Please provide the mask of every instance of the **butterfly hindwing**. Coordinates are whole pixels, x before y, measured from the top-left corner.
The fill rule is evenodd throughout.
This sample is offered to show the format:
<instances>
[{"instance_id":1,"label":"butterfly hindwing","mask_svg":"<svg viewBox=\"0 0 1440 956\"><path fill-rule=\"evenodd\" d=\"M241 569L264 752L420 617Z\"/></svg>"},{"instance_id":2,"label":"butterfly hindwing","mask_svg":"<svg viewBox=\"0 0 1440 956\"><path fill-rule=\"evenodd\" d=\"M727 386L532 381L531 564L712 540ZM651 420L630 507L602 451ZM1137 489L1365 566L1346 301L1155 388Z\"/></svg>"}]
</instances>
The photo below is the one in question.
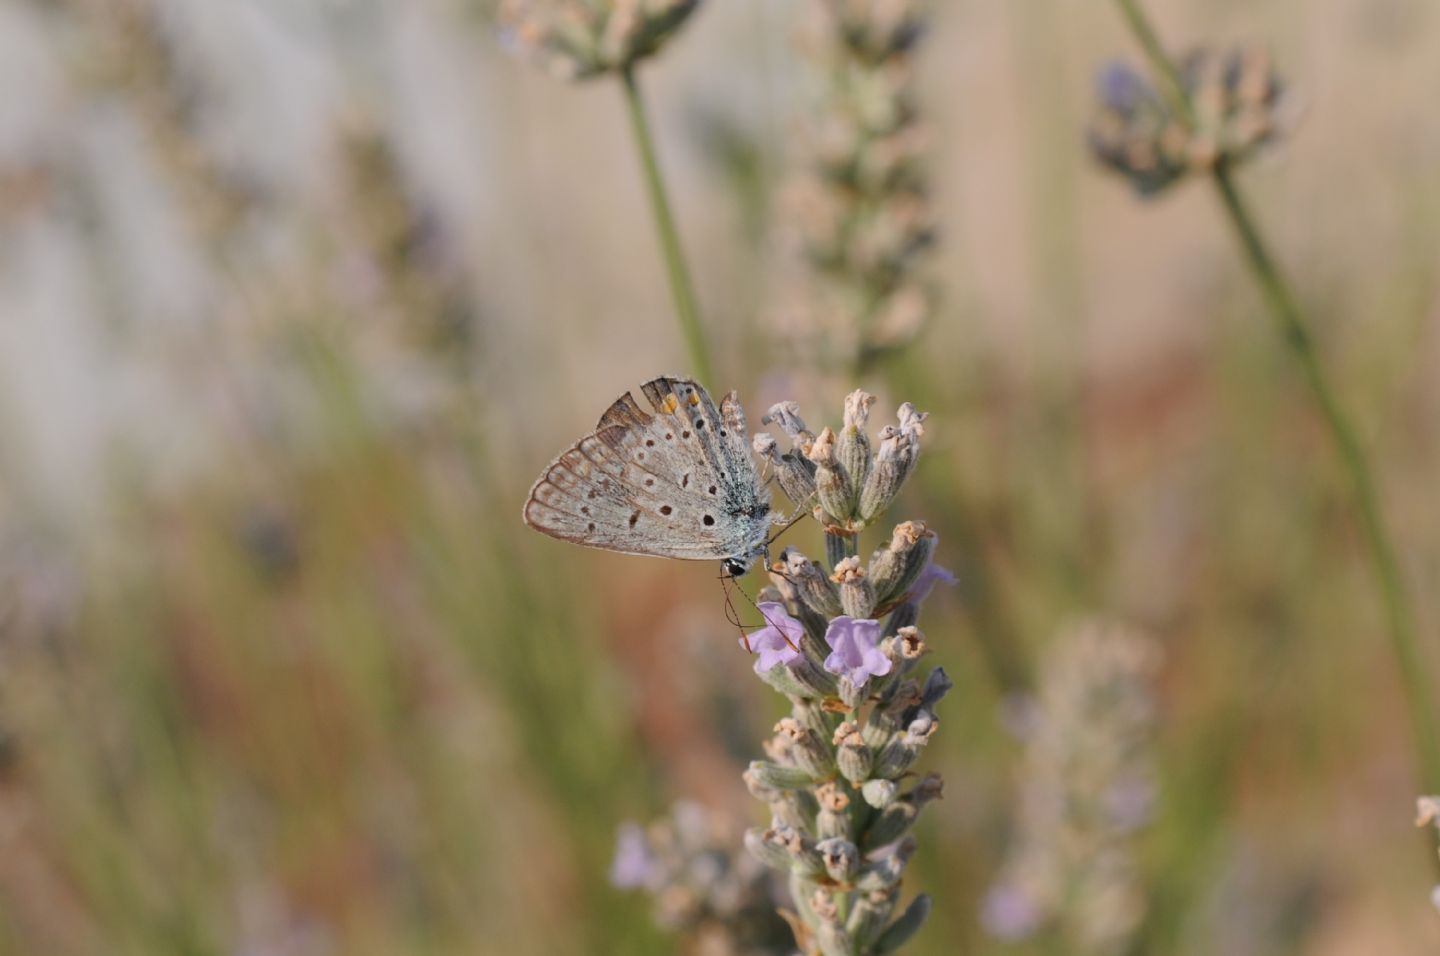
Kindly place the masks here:
<instances>
[{"instance_id":1,"label":"butterfly hindwing","mask_svg":"<svg viewBox=\"0 0 1440 956\"><path fill-rule=\"evenodd\" d=\"M661 378L641 387L655 414L645 412L629 392L613 404L601 418L596 430L556 459L533 487L523 515L527 523L544 533L579 544L620 552L692 559L720 559L751 554L762 545L768 525L769 501L748 452L743 412L732 393L718 410L700 385L685 379Z\"/></svg>"}]
</instances>

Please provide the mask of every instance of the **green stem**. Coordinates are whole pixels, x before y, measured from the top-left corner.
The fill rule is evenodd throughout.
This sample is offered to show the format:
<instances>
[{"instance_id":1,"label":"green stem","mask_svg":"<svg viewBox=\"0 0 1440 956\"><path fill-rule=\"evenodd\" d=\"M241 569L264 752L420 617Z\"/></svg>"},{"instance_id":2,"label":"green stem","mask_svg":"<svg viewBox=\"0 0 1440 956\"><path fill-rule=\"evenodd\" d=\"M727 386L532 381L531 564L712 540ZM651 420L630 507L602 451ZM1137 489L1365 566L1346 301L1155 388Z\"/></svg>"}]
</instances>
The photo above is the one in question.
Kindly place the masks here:
<instances>
[{"instance_id":1,"label":"green stem","mask_svg":"<svg viewBox=\"0 0 1440 956\"><path fill-rule=\"evenodd\" d=\"M633 67L627 67L620 73L632 127L641 160L648 193L678 321L687 347L694 374L705 384L715 387L707 345L692 282L659 163L644 103Z\"/></svg>"},{"instance_id":2,"label":"green stem","mask_svg":"<svg viewBox=\"0 0 1440 956\"><path fill-rule=\"evenodd\" d=\"M1418 749L1422 781L1427 789L1440 788L1440 722L1436 716L1436 695L1427 671L1414 614L1396 550L1383 516L1380 496L1367 456L1354 427L1320 361L1314 339L1292 293L1273 260L1233 180L1230 168L1222 162L1214 171L1215 183L1254 273L1284 339L1300 365L1307 384L1346 471L1366 543L1370 551L1394 653L1399 664Z\"/></svg>"},{"instance_id":3,"label":"green stem","mask_svg":"<svg viewBox=\"0 0 1440 956\"><path fill-rule=\"evenodd\" d=\"M1413 610L1395 548L1382 513L1379 493L1365 452L1354 427L1320 361L1314 339L1295 296L1273 258L1234 181L1230 166L1222 160L1213 168L1213 178L1252 271L1285 342L1300 365L1304 378L1345 470L1377 580L1393 651L1398 663L1414 733L1422 782L1429 791L1440 787L1440 722L1437 717L1435 688L1427 670ZM1135 0L1116 0L1156 70L1171 83L1184 117L1193 115L1179 73Z\"/></svg>"},{"instance_id":4,"label":"green stem","mask_svg":"<svg viewBox=\"0 0 1440 956\"><path fill-rule=\"evenodd\" d=\"M1165 80L1167 98L1187 123L1193 125L1194 117L1193 108L1178 68L1165 49L1149 20L1139 5L1138 0L1117 0L1121 12L1142 48L1153 69Z\"/></svg>"}]
</instances>

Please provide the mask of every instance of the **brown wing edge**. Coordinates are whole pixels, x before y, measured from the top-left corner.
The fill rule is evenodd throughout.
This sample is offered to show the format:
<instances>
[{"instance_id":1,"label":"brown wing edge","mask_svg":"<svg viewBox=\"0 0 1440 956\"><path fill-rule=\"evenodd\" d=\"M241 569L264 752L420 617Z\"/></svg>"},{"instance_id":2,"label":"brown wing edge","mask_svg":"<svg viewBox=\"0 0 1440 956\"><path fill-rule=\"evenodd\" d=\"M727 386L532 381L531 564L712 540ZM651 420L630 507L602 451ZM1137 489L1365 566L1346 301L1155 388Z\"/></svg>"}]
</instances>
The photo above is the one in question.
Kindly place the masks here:
<instances>
[{"instance_id":1,"label":"brown wing edge","mask_svg":"<svg viewBox=\"0 0 1440 956\"><path fill-rule=\"evenodd\" d=\"M596 426L596 433L611 426L635 427L643 427L649 424L654 418L641 408L631 392L627 391L623 396L615 401L600 418Z\"/></svg>"}]
</instances>

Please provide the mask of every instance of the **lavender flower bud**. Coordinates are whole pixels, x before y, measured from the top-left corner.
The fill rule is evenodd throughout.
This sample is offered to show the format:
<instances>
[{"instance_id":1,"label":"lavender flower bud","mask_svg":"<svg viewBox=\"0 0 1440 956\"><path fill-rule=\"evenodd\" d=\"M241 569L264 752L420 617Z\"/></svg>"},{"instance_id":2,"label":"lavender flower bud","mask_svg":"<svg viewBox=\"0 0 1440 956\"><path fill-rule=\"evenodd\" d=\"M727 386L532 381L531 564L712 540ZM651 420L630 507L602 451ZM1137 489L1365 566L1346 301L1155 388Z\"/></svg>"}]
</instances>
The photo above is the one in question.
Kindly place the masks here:
<instances>
[{"instance_id":1,"label":"lavender flower bud","mask_svg":"<svg viewBox=\"0 0 1440 956\"><path fill-rule=\"evenodd\" d=\"M875 397L857 389L845 399L844 425L836 440L835 455L840 467L848 478L851 494L848 504L847 513L853 514L858 506L859 496L871 467L872 452L870 442L865 430L870 408L875 402Z\"/></svg>"},{"instance_id":2,"label":"lavender flower bud","mask_svg":"<svg viewBox=\"0 0 1440 956\"><path fill-rule=\"evenodd\" d=\"M876 594L877 601L882 607L902 598L929 564L939 538L921 522L903 522L895 528L890 542L872 555L869 572Z\"/></svg>"},{"instance_id":3,"label":"lavender flower bud","mask_svg":"<svg viewBox=\"0 0 1440 956\"><path fill-rule=\"evenodd\" d=\"M872 749L878 749L886 745L892 736L904 726L904 716L910 709L919 705L922 699L918 684L913 679L906 679L890 687L878 706L871 714L861 732L866 742Z\"/></svg>"},{"instance_id":4,"label":"lavender flower bud","mask_svg":"<svg viewBox=\"0 0 1440 956\"><path fill-rule=\"evenodd\" d=\"M834 760L830 751L814 731L802 725L791 716L782 719L774 726L776 749L792 765L807 772L815 779L824 778L833 772Z\"/></svg>"},{"instance_id":5,"label":"lavender flower bud","mask_svg":"<svg viewBox=\"0 0 1440 956\"><path fill-rule=\"evenodd\" d=\"M822 740L833 733L828 716L822 705L813 700L798 700L793 702L791 714L800 724L813 732Z\"/></svg>"},{"instance_id":6,"label":"lavender flower bud","mask_svg":"<svg viewBox=\"0 0 1440 956\"><path fill-rule=\"evenodd\" d=\"M918 450L918 440L924 433L923 423L928 417L928 413L918 412L912 403L906 402L899 407L897 414L900 429L903 435L909 438Z\"/></svg>"},{"instance_id":7,"label":"lavender flower bud","mask_svg":"<svg viewBox=\"0 0 1440 956\"><path fill-rule=\"evenodd\" d=\"M797 507L803 508L809 505L816 493L815 465L801 454L792 452L780 453L775 439L767 433L759 433L753 439L752 446L757 454L771 466L778 482L786 495Z\"/></svg>"},{"instance_id":8,"label":"lavender flower bud","mask_svg":"<svg viewBox=\"0 0 1440 956\"><path fill-rule=\"evenodd\" d=\"M872 952L876 956L886 956L897 951L908 942L924 924L931 910L931 898L924 893L914 899L904 912L876 942Z\"/></svg>"},{"instance_id":9,"label":"lavender flower bud","mask_svg":"<svg viewBox=\"0 0 1440 956\"><path fill-rule=\"evenodd\" d=\"M848 935L843 927L832 919L822 921L816 934L822 956L851 956L853 949Z\"/></svg>"},{"instance_id":10,"label":"lavender flower bud","mask_svg":"<svg viewBox=\"0 0 1440 956\"><path fill-rule=\"evenodd\" d=\"M870 776L873 760L872 754L854 723L846 721L837 728L833 740L836 747L835 762L844 778L854 785L859 786Z\"/></svg>"},{"instance_id":11,"label":"lavender flower bud","mask_svg":"<svg viewBox=\"0 0 1440 956\"><path fill-rule=\"evenodd\" d=\"M816 886L806 895L804 905L809 914L813 916L815 924L826 922L836 922L838 915L838 908L834 899L833 893L830 889ZM799 895L795 895L797 901L803 899Z\"/></svg>"},{"instance_id":12,"label":"lavender flower bud","mask_svg":"<svg viewBox=\"0 0 1440 956\"><path fill-rule=\"evenodd\" d=\"M763 782L751 767L742 773L742 780L753 797L759 800L769 803L781 797L783 792Z\"/></svg>"},{"instance_id":13,"label":"lavender flower bud","mask_svg":"<svg viewBox=\"0 0 1440 956\"><path fill-rule=\"evenodd\" d=\"M807 790L792 790L790 791L775 791L773 796L768 801L773 825L786 825L804 831L812 827L818 808L814 796Z\"/></svg>"},{"instance_id":14,"label":"lavender flower bud","mask_svg":"<svg viewBox=\"0 0 1440 956\"><path fill-rule=\"evenodd\" d=\"M906 796L915 803L918 809L922 809L927 803L943 798L944 792L944 783L939 774L932 773L927 775L918 782Z\"/></svg>"},{"instance_id":15,"label":"lavender flower bud","mask_svg":"<svg viewBox=\"0 0 1440 956\"><path fill-rule=\"evenodd\" d=\"M780 830L776 828L765 830L750 828L745 832L744 841L746 847L759 861L772 868L784 871L790 870L792 858L785 841L780 835Z\"/></svg>"},{"instance_id":16,"label":"lavender flower bud","mask_svg":"<svg viewBox=\"0 0 1440 956\"><path fill-rule=\"evenodd\" d=\"M826 560L829 566L833 568L850 555L850 544L855 536L855 532L833 525L826 524L824 537L826 552ZM821 509L817 509L816 521L826 522L827 517Z\"/></svg>"},{"instance_id":17,"label":"lavender flower bud","mask_svg":"<svg viewBox=\"0 0 1440 956\"><path fill-rule=\"evenodd\" d=\"M789 666L790 674L802 691L798 696L802 698L825 699L838 695L839 691L836 678L822 667L812 663L807 652L805 659L795 661Z\"/></svg>"},{"instance_id":18,"label":"lavender flower bud","mask_svg":"<svg viewBox=\"0 0 1440 956\"><path fill-rule=\"evenodd\" d=\"M853 941L864 953L882 932L894 911L898 890L894 887L859 895L847 921L846 928Z\"/></svg>"},{"instance_id":19,"label":"lavender flower bud","mask_svg":"<svg viewBox=\"0 0 1440 956\"><path fill-rule=\"evenodd\" d=\"M841 675L836 681L836 688L838 696L842 703L848 710L853 711L863 705L867 697L863 684L857 684L848 675Z\"/></svg>"},{"instance_id":20,"label":"lavender flower bud","mask_svg":"<svg viewBox=\"0 0 1440 956\"><path fill-rule=\"evenodd\" d=\"M928 675L923 693L920 706L924 709L933 711L935 707L954 686L943 668L937 667Z\"/></svg>"},{"instance_id":21,"label":"lavender flower bud","mask_svg":"<svg viewBox=\"0 0 1440 956\"><path fill-rule=\"evenodd\" d=\"M918 816L919 808L910 799L902 798L892 802L880 812L863 835L863 842L867 851L881 847L893 842L906 834L913 825Z\"/></svg>"},{"instance_id":22,"label":"lavender flower bud","mask_svg":"<svg viewBox=\"0 0 1440 956\"><path fill-rule=\"evenodd\" d=\"M839 587L839 601L844 614L856 619L867 619L871 617L875 607L875 592L858 557L851 556L836 564L835 570L830 579Z\"/></svg>"},{"instance_id":23,"label":"lavender flower bud","mask_svg":"<svg viewBox=\"0 0 1440 956\"><path fill-rule=\"evenodd\" d=\"M874 892L886 890L897 885L903 876L905 862L892 855L863 865L855 881L855 887L862 892Z\"/></svg>"},{"instance_id":24,"label":"lavender flower bud","mask_svg":"<svg viewBox=\"0 0 1440 956\"><path fill-rule=\"evenodd\" d=\"M894 779L906 772L919 756L920 752L938 727L938 721L926 711L921 711L902 733L895 734L882 748L875 760L873 774L880 778Z\"/></svg>"},{"instance_id":25,"label":"lavender flower bud","mask_svg":"<svg viewBox=\"0 0 1440 956\"><path fill-rule=\"evenodd\" d=\"M865 781L861 789L861 793L867 804L877 809L884 809L894 801L899 787L894 781L886 779L872 779Z\"/></svg>"},{"instance_id":26,"label":"lavender flower bud","mask_svg":"<svg viewBox=\"0 0 1440 956\"><path fill-rule=\"evenodd\" d=\"M915 626L907 626L902 628L894 635L883 640L880 646L882 651L893 662L892 675L897 679L909 673L916 665L918 661L928 650L922 633Z\"/></svg>"},{"instance_id":27,"label":"lavender flower bud","mask_svg":"<svg viewBox=\"0 0 1440 956\"><path fill-rule=\"evenodd\" d=\"M784 573L793 585L800 600L815 613L826 618L832 618L848 611L842 611L841 595L830 578L826 576L821 568L796 549L787 547L781 554L780 561ZM851 615L861 617L869 615Z\"/></svg>"},{"instance_id":28,"label":"lavender flower bud","mask_svg":"<svg viewBox=\"0 0 1440 956\"><path fill-rule=\"evenodd\" d=\"M773 424L777 425L792 439L792 445L803 453L808 453L815 438L799 415L799 405L794 400L773 404L768 413L761 420L762 424L767 426Z\"/></svg>"},{"instance_id":29,"label":"lavender flower bud","mask_svg":"<svg viewBox=\"0 0 1440 956\"><path fill-rule=\"evenodd\" d=\"M815 795L819 805L816 821L816 832L822 840L836 837L850 839L850 823L848 814L849 796L833 781L821 785L815 789Z\"/></svg>"},{"instance_id":30,"label":"lavender flower bud","mask_svg":"<svg viewBox=\"0 0 1440 956\"><path fill-rule=\"evenodd\" d=\"M788 612L802 623L807 637L813 639L811 644L802 639L800 648L812 662L821 663L825 656L821 642L828 625L826 617L812 609L802 597L797 583L791 579L783 560L789 549L782 554L782 560L775 563L768 569L772 585L781 595Z\"/></svg>"},{"instance_id":31,"label":"lavender flower bud","mask_svg":"<svg viewBox=\"0 0 1440 956\"><path fill-rule=\"evenodd\" d=\"M790 697L804 698L818 695L808 683L803 683L797 676L797 669L789 665L780 664L759 675L764 682L780 693Z\"/></svg>"},{"instance_id":32,"label":"lavender flower bud","mask_svg":"<svg viewBox=\"0 0 1440 956\"><path fill-rule=\"evenodd\" d=\"M783 766L772 762L756 760L750 763L748 771L756 786L772 790L792 790L810 786L816 782L817 776L802 768Z\"/></svg>"},{"instance_id":33,"label":"lavender flower bud","mask_svg":"<svg viewBox=\"0 0 1440 956\"><path fill-rule=\"evenodd\" d=\"M825 428L815 440L807 456L816 466L815 482L817 499L821 507L832 520L823 523L847 526L854 513L852 499L855 489L851 480L836 456L835 435L831 429Z\"/></svg>"},{"instance_id":34,"label":"lavender flower bud","mask_svg":"<svg viewBox=\"0 0 1440 956\"><path fill-rule=\"evenodd\" d=\"M788 858L788 868L795 873L811 879L819 877L824 873L824 862L813 841L798 829L787 827L779 827L766 832L765 837L766 842L773 842L784 850Z\"/></svg>"},{"instance_id":35,"label":"lavender flower bud","mask_svg":"<svg viewBox=\"0 0 1440 956\"><path fill-rule=\"evenodd\" d=\"M839 838L830 838L817 844L816 848L821 854L827 873L831 879L838 883L848 883L855 874L859 864L859 851L853 842Z\"/></svg>"},{"instance_id":36,"label":"lavender flower bud","mask_svg":"<svg viewBox=\"0 0 1440 956\"><path fill-rule=\"evenodd\" d=\"M924 414L916 412L911 403L905 403L899 410L900 427L886 426L880 433L880 445L875 457L875 461L862 490L859 506L859 517L868 524L891 504L911 471L918 456L920 438L923 433Z\"/></svg>"},{"instance_id":37,"label":"lavender flower bud","mask_svg":"<svg viewBox=\"0 0 1440 956\"><path fill-rule=\"evenodd\" d=\"M867 893L890 888L898 884L902 877L906 866L916 847L914 837L906 835L889 853L863 864L854 884L859 891Z\"/></svg>"}]
</instances>

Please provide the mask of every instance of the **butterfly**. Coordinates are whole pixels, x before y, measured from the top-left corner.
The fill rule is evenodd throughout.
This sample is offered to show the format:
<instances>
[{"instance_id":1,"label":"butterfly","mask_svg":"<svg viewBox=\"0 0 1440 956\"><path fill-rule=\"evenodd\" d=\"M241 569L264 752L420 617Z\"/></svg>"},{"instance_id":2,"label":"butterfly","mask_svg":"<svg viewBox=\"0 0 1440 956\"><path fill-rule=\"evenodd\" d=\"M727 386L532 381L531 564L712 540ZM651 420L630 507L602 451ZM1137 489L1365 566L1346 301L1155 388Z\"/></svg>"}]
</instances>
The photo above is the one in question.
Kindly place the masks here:
<instances>
[{"instance_id":1,"label":"butterfly","mask_svg":"<svg viewBox=\"0 0 1440 956\"><path fill-rule=\"evenodd\" d=\"M654 413L644 410L629 391L611 405L593 431L555 459L532 486L522 514L528 526L557 539L615 552L695 560L720 560L724 574L739 578L765 553L772 511L769 494L750 454L748 428L735 391L725 395L718 408L702 386L687 378L659 377L640 387Z\"/></svg>"}]
</instances>

